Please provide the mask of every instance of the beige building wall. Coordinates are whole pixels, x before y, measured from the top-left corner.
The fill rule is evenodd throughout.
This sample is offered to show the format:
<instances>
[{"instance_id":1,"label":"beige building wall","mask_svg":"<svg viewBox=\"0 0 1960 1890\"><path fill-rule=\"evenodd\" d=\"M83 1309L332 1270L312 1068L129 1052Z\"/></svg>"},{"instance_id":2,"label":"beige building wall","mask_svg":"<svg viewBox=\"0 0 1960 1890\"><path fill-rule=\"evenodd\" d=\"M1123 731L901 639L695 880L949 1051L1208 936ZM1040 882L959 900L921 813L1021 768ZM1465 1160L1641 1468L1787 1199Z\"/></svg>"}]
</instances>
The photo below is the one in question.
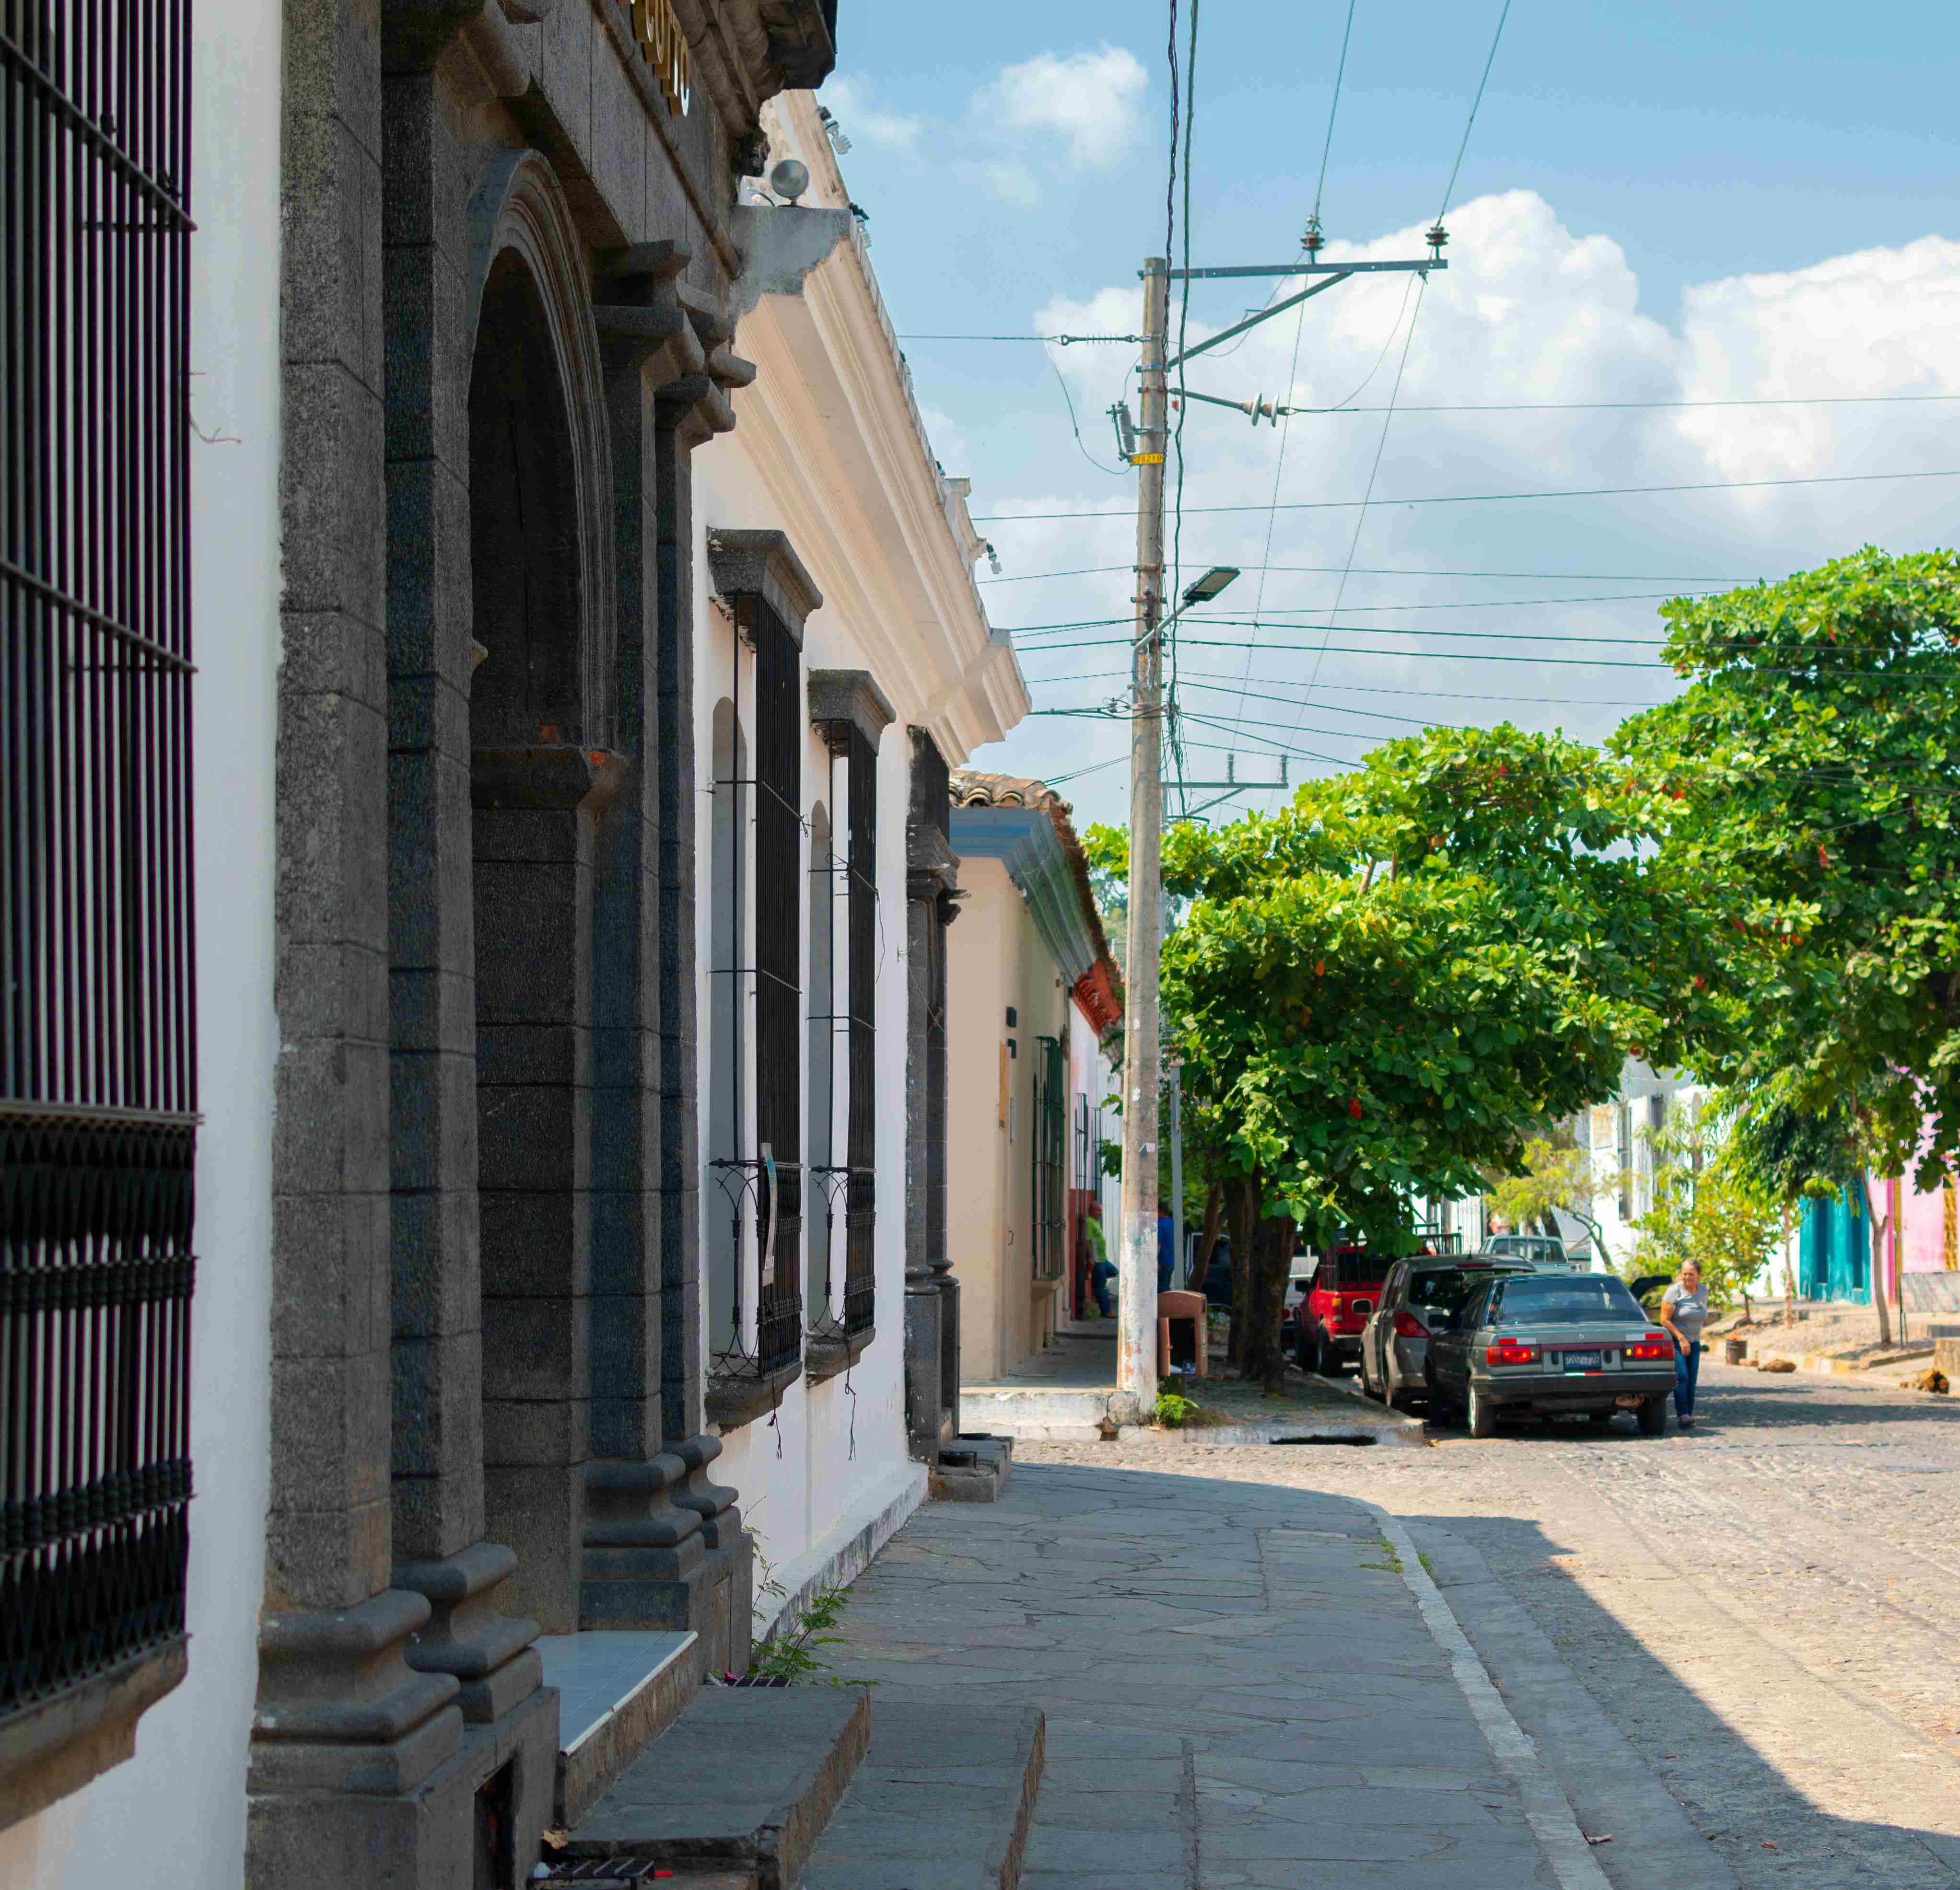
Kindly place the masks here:
<instances>
[{"instance_id":1,"label":"beige building wall","mask_svg":"<svg viewBox=\"0 0 1960 1890\"><path fill-rule=\"evenodd\" d=\"M969 894L949 933L949 1114L948 1240L961 1292L962 1381L983 1384L1014 1371L1047 1342L1058 1313L1063 1282L1033 1282L1033 1113L1039 1038L1046 1034L1068 1044L1071 1029L1082 1029L1055 960L1004 864L994 859L968 858L961 866L960 885ZM1012 1028L1005 1021L1010 1006L1017 1016Z\"/></svg>"}]
</instances>

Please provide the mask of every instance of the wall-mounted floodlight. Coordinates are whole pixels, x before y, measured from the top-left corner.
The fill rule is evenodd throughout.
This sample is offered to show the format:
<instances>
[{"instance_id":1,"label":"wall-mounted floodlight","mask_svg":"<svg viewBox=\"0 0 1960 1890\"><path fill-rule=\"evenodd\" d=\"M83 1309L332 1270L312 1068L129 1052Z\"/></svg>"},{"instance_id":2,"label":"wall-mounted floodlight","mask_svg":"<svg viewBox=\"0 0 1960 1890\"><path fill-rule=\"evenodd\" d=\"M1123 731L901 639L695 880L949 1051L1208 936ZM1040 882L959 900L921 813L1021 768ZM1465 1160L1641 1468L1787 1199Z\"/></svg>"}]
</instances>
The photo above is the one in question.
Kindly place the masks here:
<instances>
[{"instance_id":1,"label":"wall-mounted floodlight","mask_svg":"<svg viewBox=\"0 0 1960 1890\"><path fill-rule=\"evenodd\" d=\"M768 183L777 195L794 206L808 189L811 178L807 167L798 160L787 157L777 164L769 173Z\"/></svg>"},{"instance_id":2,"label":"wall-mounted floodlight","mask_svg":"<svg viewBox=\"0 0 1960 1890\"><path fill-rule=\"evenodd\" d=\"M1241 574L1239 567L1213 567L1185 588L1182 594L1182 603L1187 606L1214 599Z\"/></svg>"}]
</instances>

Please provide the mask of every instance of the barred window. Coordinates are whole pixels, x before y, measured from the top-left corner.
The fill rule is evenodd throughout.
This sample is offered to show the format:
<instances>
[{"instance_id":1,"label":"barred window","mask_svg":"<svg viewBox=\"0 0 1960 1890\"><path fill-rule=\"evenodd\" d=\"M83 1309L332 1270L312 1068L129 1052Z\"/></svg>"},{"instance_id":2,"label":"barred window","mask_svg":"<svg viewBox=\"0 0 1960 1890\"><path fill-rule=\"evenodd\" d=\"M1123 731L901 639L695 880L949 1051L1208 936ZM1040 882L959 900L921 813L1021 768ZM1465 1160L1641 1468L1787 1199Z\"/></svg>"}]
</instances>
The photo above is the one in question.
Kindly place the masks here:
<instances>
[{"instance_id":1,"label":"barred window","mask_svg":"<svg viewBox=\"0 0 1960 1890\"><path fill-rule=\"evenodd\" d=\"M185 1629L195 1072L191 880L190 619L187 436L189 19L169 0L135 33L119 11L45 0L0 17L8 157L0 408L0 993L5 993L0 1096L0 1726L100 1681L98 1698L147 1657L180 1651ZM38 1718L54 1750L91 1724L87 1708Z\"/></svg>"},{"instance_id":2,"label":"barred window","mask_svg":"<svg viewBox=\"0 0 1960 1890\"><path fill-rule=\"evenodd\" d=\"M863 730L853 727L848 738L848 1183L844 1325L847 1334L863 1331L873 1325L874 1315L876 1117L875 991L877 975L877 752Z\"/></svg>"},{"instance_id":3,"label":"barred window","mask_svg":"<svg viewBox=\"0 0 1960 1890\"><path fill-rule=\"evenodd\" d=\"M800 938L801 719L797 646L775 611L758 596L735 597L728 738L717 729L714 939L716 1034L711 1078L720 1152L711 1161L726 1208L733 1282L730 1317L713 1336L717 1371L726 1376L764 1375L795 1363L801 1355L802 1168L800 1155ZM754 651L754 767L749 773L741 736L742 646ZM753 1042L753 1117L745 1107L750 1042ZM752 1003L752 1038L745 1024Z\"/></svg>"},{"instance_id":4,"label":"barred window","mask_svg":"<svg viewBox=\"0 0 1960 1890\"><path fill-rule=\"evenodd\" d=\"M1064 1050L1059 1039L1042 1035L1036 1040L1036 1054L1032 1059L1034 1088L1031 1147L1032 1159L1032 1278L1039 1282L1061 1279L1065 1271L1064 1186L1067 1132Z\"/></svg>"}]
</instances>

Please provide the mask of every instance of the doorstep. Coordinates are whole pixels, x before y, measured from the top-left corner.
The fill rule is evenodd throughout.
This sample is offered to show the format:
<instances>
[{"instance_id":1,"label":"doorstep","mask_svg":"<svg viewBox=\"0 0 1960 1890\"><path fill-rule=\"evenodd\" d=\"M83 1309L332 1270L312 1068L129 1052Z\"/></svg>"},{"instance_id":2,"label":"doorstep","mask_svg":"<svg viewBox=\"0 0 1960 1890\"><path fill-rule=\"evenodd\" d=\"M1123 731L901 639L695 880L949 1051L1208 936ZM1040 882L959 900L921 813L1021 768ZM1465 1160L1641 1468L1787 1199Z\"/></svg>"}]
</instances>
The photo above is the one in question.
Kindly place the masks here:
<instances>
[{"instance_id":1,"label":"doorstep","mask_svg":"<svg viewBox=\"0 0 1960 1890\"><path fill-rule=\"evenodd\" d=\"M545 1685L559 1689L560 1748L555 1802L555 1823L564 1828L576 1823L649 1743L667 1730L701 1686L705 1650L694 1631L590 1631L570 1635L540 1636L534 1644L543 1660Z\"/></svg>"}]
</instances>

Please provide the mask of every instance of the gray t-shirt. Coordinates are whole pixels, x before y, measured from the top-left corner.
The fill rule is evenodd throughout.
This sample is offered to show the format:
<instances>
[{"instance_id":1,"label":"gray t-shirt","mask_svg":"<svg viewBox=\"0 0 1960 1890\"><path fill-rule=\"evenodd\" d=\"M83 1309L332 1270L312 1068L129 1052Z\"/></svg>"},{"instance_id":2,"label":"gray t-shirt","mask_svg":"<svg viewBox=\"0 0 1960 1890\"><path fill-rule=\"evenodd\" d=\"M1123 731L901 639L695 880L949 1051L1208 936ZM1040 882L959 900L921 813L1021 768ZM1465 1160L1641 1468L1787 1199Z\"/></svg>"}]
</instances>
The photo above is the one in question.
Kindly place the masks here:
<instances>
[{"instance_id":1,"label":"gray t-shirt","mask_svg":"<svg viewBox=\"0 0 1960 1890\"><path fill-rule=\"evenodd\" d=\"M1678 1280L1669 1286L1663 1294L1662 1305L1667 1314L1691 1344L1698 1341L1710 1311L1705 1288L1698 1285L1691 1293Z\"/></svg>"}]
</instances>

